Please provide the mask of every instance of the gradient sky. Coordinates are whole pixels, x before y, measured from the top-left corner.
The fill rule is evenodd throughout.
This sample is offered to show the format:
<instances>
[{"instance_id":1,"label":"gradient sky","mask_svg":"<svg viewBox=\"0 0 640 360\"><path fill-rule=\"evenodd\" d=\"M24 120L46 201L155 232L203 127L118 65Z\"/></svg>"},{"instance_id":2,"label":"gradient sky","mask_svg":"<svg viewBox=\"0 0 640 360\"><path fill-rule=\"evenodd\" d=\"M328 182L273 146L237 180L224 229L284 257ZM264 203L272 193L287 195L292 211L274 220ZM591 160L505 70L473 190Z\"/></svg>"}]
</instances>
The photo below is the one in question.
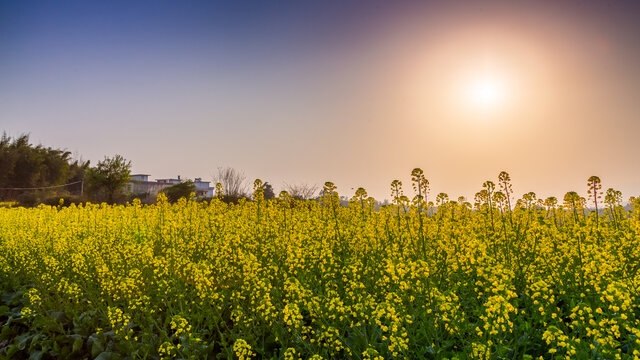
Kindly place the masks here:
<instances>
[{"instance_id":1,"label":"gradient sky","mask_svg":"<svg viewBox=\"0 0 640 360\"><path fill-rule=\"evenodd\" d=\"M591 175L601 176L604 191L610 186L622 191L625 198L640 195L640 1L458 1L452 2L384 1L206 1L99 1L0 1L0 129L12 136L30 132L32 141L73 151L94 162L118 153L133 161L133 172L151 174L153 178L177 176L211 178L218 166L231 166L245 172L249 180L259 177L280 189L284 182L321 184L329 180L335 182L341 195L353 195L353 187L364 186L375 198L389 198L389 184L395 177L405 182L405 193L412 195L408 177L413 167L422 167L432 185L432 193L447 192L450 197L473 196L484 180L495 180L502 169L510 172L517 195L533 190L539 196L562 195L572 189L586 196L586 179ZM487 78L501 86L501 100L491 106L479 106L470 95L477 82Z\"/></svg>"}]
</instances>

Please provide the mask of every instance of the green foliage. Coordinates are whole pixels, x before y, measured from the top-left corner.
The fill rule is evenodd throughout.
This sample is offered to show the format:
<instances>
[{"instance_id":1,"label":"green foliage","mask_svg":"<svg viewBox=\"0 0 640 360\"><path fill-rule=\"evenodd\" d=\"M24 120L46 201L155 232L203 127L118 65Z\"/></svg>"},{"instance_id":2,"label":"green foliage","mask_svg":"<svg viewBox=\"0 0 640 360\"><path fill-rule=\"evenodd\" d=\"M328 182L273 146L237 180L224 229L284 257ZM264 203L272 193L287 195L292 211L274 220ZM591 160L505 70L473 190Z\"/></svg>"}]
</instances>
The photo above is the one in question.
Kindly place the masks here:
<instances>
[{"instance_id":1,"label":"green foliage","mask_svg":"<svg viewBox=\"0 0 640 360\"><path fill-rule=\"evenodd\" d=\"M35 146L30 143L28 134L22 135L16 138L11 138L5 132L0 139L0 188L33 188L54 186L82 180L83 170L90 164L79 160L71 161L69 151L47 147L40 145ZM43 198L62 192L80 194L80 184L61 189L51 190L37 190L33 189L25 190L0 190L0 199L11 200L21 200L22 205L34 205L41 202Z\"/></svg>"},{"instance_id":2,"label":"green foliage","mask_svg":"<svg viewBox=\"0 0 640 360\"><path fill-rule=\"evenodd\" d=\"M275 199L275 197L276 197L272 186L269 182L265 182L263 186L263 191L264 199L266 200Z\"/></svg>"},{"instance_id":3,"label":"green foliage","mask_svg":"<svg viewBox=\"0 0 640 360\"><path fill-rule=\"evenodd\" d=\"M106 157L95 166L87 169L85 173L86 188L88 193L94 200L105 201L109 203L113 203L122 199L122 190L128 181L130 173L131 162L126 160L120 155L116 155L112 158Z\"/></svg>"},{"instance_id":4,"label":"green foliage","mask_svg":"<svg viewBox=\"0 0 640 360\"><path fill-rule=\"evenodd\" d=\"M82 198L78 196L54 196L47 198L43 199L41 203L46 205L64 207L70 206L72 204L78 205L82 203Z\"/></svg>"},{"instance_id":5,"label":"green foliage","mask_svg":"<svg viewBox=\"0 0 640 360\"><path fill-rule=\"evenodd\" d=\"M191 194L195 192L196 188L195 184L192 180L188 180L168 187L163 190L166 195L169 201L169 202L173 203L177 202L181 198L186 198L186 199L190 198Z\"/></svg>"}]
</instances>

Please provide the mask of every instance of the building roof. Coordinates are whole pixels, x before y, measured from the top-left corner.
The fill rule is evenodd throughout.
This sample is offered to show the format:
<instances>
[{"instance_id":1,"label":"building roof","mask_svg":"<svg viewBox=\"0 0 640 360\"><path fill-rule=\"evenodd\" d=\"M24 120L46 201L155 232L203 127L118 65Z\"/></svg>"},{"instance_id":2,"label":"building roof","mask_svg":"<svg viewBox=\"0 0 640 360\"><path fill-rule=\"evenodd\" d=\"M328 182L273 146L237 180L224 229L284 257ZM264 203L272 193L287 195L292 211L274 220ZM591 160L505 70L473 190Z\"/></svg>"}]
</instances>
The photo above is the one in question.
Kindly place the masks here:
<instances>
[{"instance_id":1,"label":"building roof","mask_svg":"<svg viewBox=\"0 0 640 360\"><path fill-rule=\"evenodd\" d=\"M161 185L157 182L151 181L137 181L134 183L138 184L153 185Z\"/></svg>"}]
</instances>

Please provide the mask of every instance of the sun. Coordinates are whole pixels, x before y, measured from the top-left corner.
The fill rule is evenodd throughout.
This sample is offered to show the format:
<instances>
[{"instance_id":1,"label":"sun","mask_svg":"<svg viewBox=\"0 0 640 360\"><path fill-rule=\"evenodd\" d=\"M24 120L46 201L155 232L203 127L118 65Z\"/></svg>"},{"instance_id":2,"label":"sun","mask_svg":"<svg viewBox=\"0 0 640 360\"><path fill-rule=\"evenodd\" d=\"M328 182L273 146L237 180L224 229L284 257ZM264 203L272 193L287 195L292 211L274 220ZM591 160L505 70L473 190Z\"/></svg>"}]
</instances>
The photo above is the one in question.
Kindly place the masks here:
<instances>
[{"instance_id":1,"label":"sun","mask_svg":"<svg viewBox=\"0 0 640 360\"><path fill-rule=\"evenodd\" d=\"M466 101L474 108L487 110L500 108L505 105L508 93L508 88L505 78L493 73L481 73L470 78L466 87Z\"/></svg>"}]
</instances>

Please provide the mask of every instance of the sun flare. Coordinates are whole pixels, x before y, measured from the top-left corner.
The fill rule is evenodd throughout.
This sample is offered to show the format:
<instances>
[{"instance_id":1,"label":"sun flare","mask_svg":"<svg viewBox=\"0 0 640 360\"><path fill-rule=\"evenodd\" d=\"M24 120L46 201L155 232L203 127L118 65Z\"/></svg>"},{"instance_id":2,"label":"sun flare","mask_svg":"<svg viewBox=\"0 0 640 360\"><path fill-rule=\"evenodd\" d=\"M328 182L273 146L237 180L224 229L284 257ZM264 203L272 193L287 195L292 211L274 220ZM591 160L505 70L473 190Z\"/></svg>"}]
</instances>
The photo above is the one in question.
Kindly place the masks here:
<instances>
[{"instance_id":1,"label":"sun flare","mask_svg":"<svg viewBox=\"0 0 640 360\"><path fill-rule=\"evenodd\" d=\"M494 109L503 106L507 99L507 86L505 79L495 74L482 74L471 79L467 85L466 94L467 100L474 108L485 109Z\"/></svg>"}]
</instances>

